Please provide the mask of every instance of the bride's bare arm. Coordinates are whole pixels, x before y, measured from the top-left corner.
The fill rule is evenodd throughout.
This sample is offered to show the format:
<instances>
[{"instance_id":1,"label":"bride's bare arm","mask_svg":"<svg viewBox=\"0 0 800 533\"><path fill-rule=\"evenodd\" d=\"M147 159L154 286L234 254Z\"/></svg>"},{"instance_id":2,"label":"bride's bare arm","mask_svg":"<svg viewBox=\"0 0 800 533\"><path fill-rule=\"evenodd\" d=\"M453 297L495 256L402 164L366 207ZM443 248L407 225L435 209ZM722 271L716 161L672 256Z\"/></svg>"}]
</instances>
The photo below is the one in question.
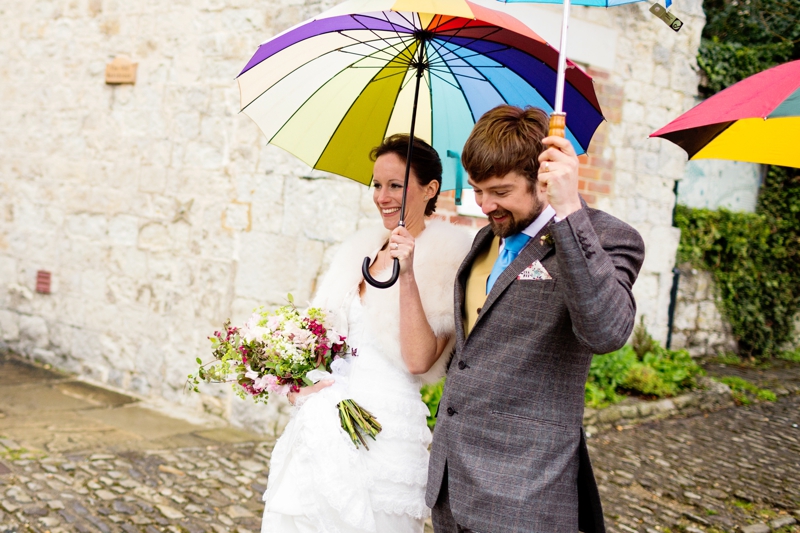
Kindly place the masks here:
<instances>
[{"instance_id":1,"label":"bride's bare arm","mask_svg":"<svg viewBox=\"0 0 800 533\"><path fill-rule=\"evenodd\" d=\"M324 388L330 386L335 382L331 379L324 379L311 386L301 387L299 392L288 392L287 397L288 401L293 405L297 404L298 399L302 398L309 395L317 392Z\"/></svg>"},{"instance_id":2,"label":"bride's bare arm","mask_svg":"<svg viewBox=\"0 0 800 533\"><path fill-rule=\"evenodd\" d=\"M398 227L393 232L390 242L390 256L400 258L401 270L398 282L399 286L400 320L400 337L401 353L407 367L412 374L423 374L431 368L441 355L448 343L448 337L437 337L430 326L423 308L413 269L414 239L404 227Z\"/></svg>"}]
</instances>

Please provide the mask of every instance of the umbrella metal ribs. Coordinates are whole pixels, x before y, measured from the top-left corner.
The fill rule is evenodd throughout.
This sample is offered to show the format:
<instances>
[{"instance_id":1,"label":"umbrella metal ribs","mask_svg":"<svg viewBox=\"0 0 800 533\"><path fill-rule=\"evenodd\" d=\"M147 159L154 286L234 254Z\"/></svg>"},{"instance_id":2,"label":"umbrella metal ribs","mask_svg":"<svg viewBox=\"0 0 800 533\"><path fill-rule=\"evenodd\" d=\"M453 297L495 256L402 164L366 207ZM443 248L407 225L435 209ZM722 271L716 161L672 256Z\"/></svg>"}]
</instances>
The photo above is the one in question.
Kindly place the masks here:
<instances>
[{"instance_id":1,"label":"umbrella metal ribs","mask_svg":"<svg viewBox=\"0 0 800 533\"><path fill-rule=\"evenodd\" d=\"M413 145L420 85L425 70L428 66L424 59L425 42L430 39L427 32L421 31L416 33L417 40L420 44L418 60L409 65L416 70L415 89L406 162L403 191L398 226L405 226L405 208L413 151ZM398 258L393 258L393 269L391 277L385 281L374 280L369 270L371 265L371 257L365 257L362 266L362 274L365 281L374 287L383 289L393 286L399 277L400 267Z\"/></svg>"}]
</instances>

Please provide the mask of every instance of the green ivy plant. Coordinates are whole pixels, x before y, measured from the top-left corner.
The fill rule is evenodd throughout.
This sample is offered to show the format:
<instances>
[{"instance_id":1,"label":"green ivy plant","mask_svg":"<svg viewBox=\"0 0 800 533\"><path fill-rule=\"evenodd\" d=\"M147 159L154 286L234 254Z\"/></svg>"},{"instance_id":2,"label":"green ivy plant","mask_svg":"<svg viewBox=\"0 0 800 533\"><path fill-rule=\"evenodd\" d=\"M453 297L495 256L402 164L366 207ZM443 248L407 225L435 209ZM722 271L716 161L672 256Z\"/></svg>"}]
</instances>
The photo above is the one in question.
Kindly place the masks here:
<instances>
[{"instance_id":1,"label":"green ivy plant","mask_svg":"<svg viewBox=\"0 0 800 533\"><path fill-rule=\"evenodd\" d=\"M792 55L793 45L789 42L782 42L759 45L746 46L735 42L722 42L716 36L711 39L702 39L698 57L698 65L705 75L705 79L700 86L700 92L705 96L710 96L747 77L769 68L790 60Z\"/></svg>"},{"instance_id":2,"label":"green ivy plant","mask_svg":"<svg viewBox=\"0 0 800 533\"><path fill-rule=\"evenodd\" d=\"M770 167L755 214L733 212L722 209L715 211L677 206L675 222L682 232L678 253L678 262L689 262L696 267L712 272L721 302L721 312L730 324L739 344L740 355L764 359L780 353L781 346L793 337L793 318L800 308L800 205L800 170L777 167Z\"/></svg>"},{"instance_id":3,"label":"green ivy plant","mask_svg":"<svg viewBox=\"0 0 800 533\"><path fill-rule=\"evenodd\" d=\"M701 94L709 96L751 75L781 63L794 59L800 59L800 0L705 0L703 5L707 20L703 31L701 44L698 55L698 65L706 77L700 88Z\"/></svg>"}]
</instances>

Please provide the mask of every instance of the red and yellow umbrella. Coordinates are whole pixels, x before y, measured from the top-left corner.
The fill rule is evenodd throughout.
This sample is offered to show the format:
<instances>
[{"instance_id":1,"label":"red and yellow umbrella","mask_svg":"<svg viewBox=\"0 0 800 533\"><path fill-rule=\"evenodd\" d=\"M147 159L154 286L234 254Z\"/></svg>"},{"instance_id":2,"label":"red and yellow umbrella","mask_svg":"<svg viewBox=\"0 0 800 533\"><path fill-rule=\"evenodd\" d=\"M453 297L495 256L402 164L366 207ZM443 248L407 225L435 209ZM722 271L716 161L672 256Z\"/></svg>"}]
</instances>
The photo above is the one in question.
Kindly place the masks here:
<instances>
[{"instance_id":1,"label":"red and yellow umbrella","mask_svg":"<svg viewBox=\"0 0 800 533\"><path fill-rule=\"evenodd\" d=\"M724 159L783 166L800 167L800 60L777 66L742 80L696 106L651 135L667 139L684 149L691 159Z\"/></svg>"}]
</instances>

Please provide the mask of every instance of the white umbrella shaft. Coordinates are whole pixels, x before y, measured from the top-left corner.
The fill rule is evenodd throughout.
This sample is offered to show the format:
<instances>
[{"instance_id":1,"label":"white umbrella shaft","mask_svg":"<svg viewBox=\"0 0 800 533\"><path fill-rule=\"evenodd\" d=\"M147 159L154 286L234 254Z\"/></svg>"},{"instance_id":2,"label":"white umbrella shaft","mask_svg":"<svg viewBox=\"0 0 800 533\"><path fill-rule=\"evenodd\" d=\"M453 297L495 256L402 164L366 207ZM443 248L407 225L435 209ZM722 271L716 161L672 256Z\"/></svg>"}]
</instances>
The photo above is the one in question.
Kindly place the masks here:
<instances>
[{"instance_id":1,"label":"white umbrella shaft","mask_svg":"<svg viewBox=\"0 0 800 533\"><path fill-rule=\"evenodd\" d=\"M557 77L556 94L555 99L554 112L559 114L563 112L563 101L567 55L567 41L570 6L570 0L563 0L563 13L558 65Z\"/></svg>"}]
</instances>

